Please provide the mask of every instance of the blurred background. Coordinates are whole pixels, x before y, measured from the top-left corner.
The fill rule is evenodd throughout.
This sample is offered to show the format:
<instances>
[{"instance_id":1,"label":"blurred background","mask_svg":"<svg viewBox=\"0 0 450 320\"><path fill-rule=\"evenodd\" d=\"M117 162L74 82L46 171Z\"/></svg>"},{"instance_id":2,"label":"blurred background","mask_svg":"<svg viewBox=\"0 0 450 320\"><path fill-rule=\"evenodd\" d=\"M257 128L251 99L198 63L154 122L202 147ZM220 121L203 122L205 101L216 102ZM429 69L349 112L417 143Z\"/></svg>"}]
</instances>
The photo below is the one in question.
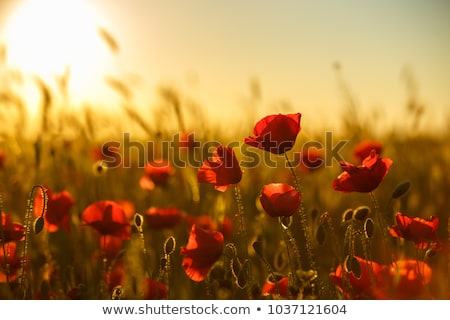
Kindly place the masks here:
<instances>
[{"instance_id":1,"label":"blurred background","mask_svg":"<svg viewBox=\"0 0 450 320\"><path fill-rule=\"evenodd\" d=\"M450 4L444 0L422 1L334 1L234 1L219 3L203 0L187 1L121 0L2 0L0 4L0 42L2 50L2 79L4 88L5 72L18 71L23 77L27 101L27 111L34 115L39 111L39 93L32 78L38 76L48 86L60 93L58 86L64 78L67 100L62 107L75 109L90 103L110 112L120 110L124 95L117 92L117 81L127 85L126 98L137 104L143 116L149 116L148 110L158 103L158 87L163 86L175 87L184 98L201 106L203 114L211 121L233 123L236 118L248 117L248 111L259 116L289 108L301 110L305 120L322 128L340 128L342 114L347 111L349 93L355 108L365 118L378 120L377 131L399 127L399 120L412 113L407 104L411 98L416 99L422 111L421 122L416 129L436 134L446 129L450 104L448 85L450 78L450 46L448 41L450 30ZM343 90L342 81L346 82L347 89Z\"/></svg>"}]
</instances>

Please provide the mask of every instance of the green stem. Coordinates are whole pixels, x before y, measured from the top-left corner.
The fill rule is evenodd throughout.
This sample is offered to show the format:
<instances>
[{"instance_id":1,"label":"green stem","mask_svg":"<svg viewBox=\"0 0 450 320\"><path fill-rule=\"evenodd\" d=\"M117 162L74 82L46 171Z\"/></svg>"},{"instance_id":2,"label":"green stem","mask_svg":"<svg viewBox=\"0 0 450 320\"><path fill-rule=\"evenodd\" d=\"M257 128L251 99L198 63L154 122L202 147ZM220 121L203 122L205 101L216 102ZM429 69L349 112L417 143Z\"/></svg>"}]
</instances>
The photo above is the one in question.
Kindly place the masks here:
<instances>
[{"instance_id":1,"label":"green stem","mask_svg":"<svg viewBox=\"0 0 450 320\"><path fill-rule=\"evenodd\" d=\"M304 238L305 244L306 255L308 259L306 262L305 270L311 269L316 270L316 267L312 251L312 244L308 230L308 226L307 217L303 203L303 198L300 203L299 209L298 211L300 219L300 226L302 230ZM302 195L301 185L298 177L293 166L285 152L286 161L294 179L295 187L296 191L301 195Z\"/></svg>"},{"instance_id":2,"label":"green stem","mask_svg":"<svg viewBox=\"0 0 450 320\"><path fill-rule=\"evenodd\" d=\"M370 192L369 194L373 203L375 210L376 215L381 233L382 245L385 251L388 260L387 262L389 265L392 261L391 251L387 241L386 227L376 198L373 192Z\"/></svg>"},{"instance_id":3,"label":"green stem","mask_svg":"<svg viewBox=\"0 0 450 320\"><path fill-rule=\"evenodd\" d=\"M249 281L251 282L253 281L252 276L252 270L250 262L250 257L248 251L248 243L246 231L245 227L244 214L244 207L242 203L242 199L240 190L237 184L235 184L234 187L235 198L236 200L238 211L239 222L239 226L240 230L239 231L244 249L246 262L247 260L248 262L248 269Z\"/></svg>"}]
</instances>

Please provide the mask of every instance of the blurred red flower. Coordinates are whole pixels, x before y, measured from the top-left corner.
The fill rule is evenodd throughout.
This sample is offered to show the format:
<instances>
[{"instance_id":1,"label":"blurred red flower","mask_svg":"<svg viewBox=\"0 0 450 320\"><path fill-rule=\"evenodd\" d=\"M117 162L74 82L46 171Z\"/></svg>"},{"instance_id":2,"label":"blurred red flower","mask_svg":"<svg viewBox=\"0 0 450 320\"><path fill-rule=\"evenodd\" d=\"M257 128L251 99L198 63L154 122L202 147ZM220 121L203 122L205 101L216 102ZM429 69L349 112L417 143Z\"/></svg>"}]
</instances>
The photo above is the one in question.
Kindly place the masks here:
<instances>
[{"instance_id":1,"label":"blurred red flower","mask_svg":"<svg viewBox=\"0 0 450 320\"><path fill-rule=\"evenodd\" d=\"M257 122L253 130L254 135L246 137L243 141L248 145L276 154L283 154L293 148L298 134L301 129L300 123L301 117L301 113L297 113L293 114L284 114L270 115L263 118Z\"/></svg>"},{"instance_id":2,"label":"blurred red flower","mask_svg":"<svg viewBox=\"0 0 450 320\"><path fill-rule=\"evenodd\" d=\"M143 299L150 300L163 300L167 299L168 294L168 290L166 286L162 283L155 280L149 278L145 278L143 281Z\"/></svg>"},{"instance_id":3,"label":"blurred red flower","mask_svg":"<svg viewBox=\"0 0 450 320\"><path fill-rule=\"evenodd\" d=\"M222 233L225 238L229 237L233 235L233 221L229 216L224 216L221 221L217 221L213 219L210 215L200 215L198 216L188 215L186 221L191 228L194 224L203 229L210 230L218 231Z\"/></svg>"},{"instance_id":4,"label":"blurred red flower","mask_svg":"<svg viewBox=\"0 0 450 320\"><path fill-rule=\"evenodd\" d=\"M149 228L154 229L172 229L183 219L184 215L183 211L175 207L164 208L154 207L150 207L145 213L144 217L144 221Z\"/></svg>"},{"instance_id":5,"label":"blurred red flower","mask_svg":"<svg viewBox=\"0 0 450 320\"><path fill-rule=\"evenodd\" d=\"M104 254L108 261L112 261L113 259L117 257L122 248L122 242L123 240L121 238L109 235L104 235L99 238L99 244L102 249Z\"/></svg>"},{"instance_id":6,"label":"blurred red flower","mask_svg":"<svg viewBox=\"0 0 450 320\"><path fill-rule=\"evenodd\" d=\"M231 147L219 146L214 150L212 160L205 159L202 166L198 171L197 178L198 182L205 183L214 184L216 190L224 192L231 184L236 184L242 179L242 171L233 151Z\"/></svg>"},{"instance_id":7,"label":"blurred red flower","mask_svg":"<svg viewBox=\"0 0 450 320\"><path fill-rule=\"evenodd\" d=\"M356 166L347 162L341 162L340 166L343 171L337 178L333 180L332 187L334 190L346 193L351 192L359 192L366 193L371 192L379 186L387 173L393 162L390 158L381 158L373 151L368 157L364 159L362 165Z\"/></svg>"},{"instance_id":8,"label":"blurred red flower","mask_svg":"<svg viewBox=\"0 0 450 320\"><path fill-rule=\"evenodd\" d=\"M116 165L120 164L121 157L117 142L105 142L103 145L99 146L95 146L91 148L90 153L91 158L94 162L99 161L104 161L109 164Z\"/></svg>"},{"instance_id":9,"label":"blurred red flower","mask_svg":"<svg viewBox=\"0 0 450 320\"><path fill-rule=\"evenodd\" d=\"M0 283L5 283L7 279L6 274L6 270L8 274L9 281L13 281L16 279L18 272L22 267L22 263L20 255L18 255L16 251L18 245L14 242L9 242L4 245L5 252L3 249L3 246L0 246ZM7 261L7 264L4 263ZM6 260L5 258L6 255Z\"/></svg>"},{"instance_id":10,"label":"blurred red flower","mask_svg":"<svg viewBox=\"0 0 450 320\"><path fill-rule=\"evenodd\" d=\"M348 299L373 299L376 294L377 284L375 280L379 278L379 274L383 271L383 266L373 261L369 261L357 256L355 256L356 261L359 265L360 274L356 274L347 269L346 265L341 264L336 268L335 272L330 273L330 279L344 295Z\"/></svg>"},{"instance_id":11,"label":"blurred red flower","mask_svg":"<svg viewBox=\"0 0 450 320\"><path fill-rule=\"evenodd\" d=\"M427 287L432 277L432 270L429 265L424 262L419 260L408 259L395 261L390 265L385 267L383 271L378 276L378 289L375 294L375 299L404 300L432 299Z\"/></svg>"},{"instance_id":12,"label":"blurred red flower","mask_svg":"<svg viewBox=\"0 0 450 320\"><path fill-rule=\"evenodd\" d=\"M390 227L389 232L393 237L402 238L409 241L413 241L416 247L420 249L425 249L430 245L437 244L438 240L437 235L437 230L439 222L439 217L433 216L428 220L417 217L412 218L399 212L395 216L397 225Z\"/></svg>"},{"instance_id":13,"label":"blurred red flower","mask_svg":"<svg viewBox=\"0 0 450 320\"><path fill-rule=\"evenodd\" d=\"M361 162L371 154L372 150L376 150L374 151L379 155L383 152L383 147L381 143L377 141L373 140L363 140L358 144L354 147L353 152L354 157L357 162Z\"/></svg>"},{"instance_id":14,"label":"blurred red flower","mask_svg":"<svg viewBox=\"0 0 450 320\"><path fill-rule=\"evenodd\" d=\"M410 259L406 260L398 260L388 265L381 265L375 262L365 260L359 257L355 257L359 265L360 274L356 275L348 270L346 266L339 265L335 272L330 273L330 278L347 299L399 299L403 300L410 299L430 299L431 297L427 291L427 286L431 279L432 272L430 267L422 261L414 260Z\"/></svg>"},{"instance_id":15,"label":"blurred red flower","mask_svg":"<svg viewBox=\"0 0 450 320\"><path fill-rule=\"evenodd\" d=\"M125 215L127 218L128 219L132 219L136 212L134 203L128 200L121 199L123 200L115 200L116 203L121 206L124 211Z\"/></svg>"},{"instance_id":16,"label":"blurred red flower","mask_svg":"<svg viewBox=\"0 0 450 320\"><path fill-rule=\"evenodd\" d=\"M300 162L299 167L302 171L307 172L312 172L322 167L323 167L324 162L324 158L323 153L320 149L314 147L304 148L300 155Z\"/></svg>"},{"instance_id":17,"label":"blurred red flower","mask_svg":"<svg viewBox=\"0 0 450 320\"><path fill-rule=\"evenodd\" d=\"M0 170L4 168L5 167L6 159L7 159L7 155L6 151L2 150L0 150Z\"/></svg>"},{"instance_id":18,"label":"blurred red flower","mask_svg":"<svg viewBox=\"0 0 450 320\"><path fill-rule=\"evenodd\" d=\"M182 267L185 271L186 275L192 280L198 282L203 281L211 268L221 255L223 250L224 238L222 233L217 231L203 229L194 224L191 229L187 245L185 247L181 247L180 253L184 256L182 263Z\"/></svg>"},{"instance_id":19,"label":"blurred red flower","mask_svg":"<svg viewBox=\"0 0 450 320\"><path fill-rule=\"evenodd\" d=\"M260 197L260 202L262 206L266 213L272 217L292 216L298 210L301 200L301 196L294 187L288 184L284 183L272 183L264 186L261 192Z\"/></svg>"},{"instance_id":20,"label":"blurred red flower","mask_svg":"<svg viewBox=\"0 0 450 320\"><path fill-rule=\"evenodd\" d=\"M82 213L82 220L95 229L99 233L102 235L109 235L121 238L122 239L130 239L131 226L121 206L114 201L106 200L101 201L98 201L88 206Z\"/></svg>"},{"instance_id":21,"label":"blurred red flower","mask_svg":"<svg viewBox=\"0 0 450 320\"><path fill-rule=\"evenodd\" d=\"M10 214L7 214L2 212L1 215L1 219L2 227L0 230L0 240L5 243L13 241L19 241L24 239L25 228L22 224L13 222Z\"/></svg>"},{"instance_id":22,"label":"blurred red flower","mask_svg":"<svg viewBox=\"0 0 450 320\"><path fill-rule=\"evenodd\" d=\"M61 192L57 193L53 193L48 187L45 187L48 199L47 202L47 210L44 216L45 228L50 232L54 232L58 231L60 227L66 231L66 232L70 233L70 210L75 202L70 193L65 190ZM35 196L34 203L34 214L36 217L40 217L42 213L43 205L43 197L41 193L40 193Z\"/></svg>"},{"instance_id":23,"label":"blurred red flower","mask_svg":"<svg viewBox=\"0 0 450 320\"><path fill-rule=\"evenodd\" d=\"M153 190L156 186L164 187L168 184L169 178L174 174L174 170L168 160L160 159L161 160L156 160L148 162L145 166L144 171L144 176L142 176L139 182L142 189L147 190Z\"/></svg>"},{"instance_id":24,"label":"blurred red flower","mask_svg":"<svg viewBox=\"0 0 450 320\"><path fill-rule=\"evenodd\" d=\"M271 276L268 277L261 290L261 295L266 296L271 295L277 298L287 299L289 294L289 281L287 276L282 276L278 274L275 274L275 279Z\"/></svg>"}]
</instances>

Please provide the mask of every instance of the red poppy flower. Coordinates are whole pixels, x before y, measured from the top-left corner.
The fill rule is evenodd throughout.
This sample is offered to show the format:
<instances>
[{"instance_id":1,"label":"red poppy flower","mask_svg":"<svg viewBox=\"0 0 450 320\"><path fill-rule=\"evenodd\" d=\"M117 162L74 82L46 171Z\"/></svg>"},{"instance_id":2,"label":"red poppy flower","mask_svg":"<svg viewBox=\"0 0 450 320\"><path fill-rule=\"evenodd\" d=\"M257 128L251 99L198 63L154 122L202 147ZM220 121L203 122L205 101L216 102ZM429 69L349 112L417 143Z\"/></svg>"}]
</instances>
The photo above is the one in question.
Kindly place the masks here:
<instances>
[{"instance_id":1,"label":"red poppy flower","mask_svg":"<svg viewBox=\"0 0 450 320\"><path fill-rule=\"evenodd\" d=\"M249 145L275 154L283 154L293 148L298 134L301 129L300 123L301 117L300 112L295 114L280 114L267 116L257 122L253 130L254 135L244 139L244 142Z\"/></svg>"},{"instance_id":2,"label":"red poppy flower","mask_svg":"<svg viewBox=\"0 0 450 320\"><path fill-rule=\"evenodd\" d=\"M312 172L322 167L324 163L324 160L323 153L321 150L314 147L310 147L303 150L300 155L300 162L299 167L302 171L307 172Z\"/></svg>"},{"instance_id":3,"label":"red poppy flower","mask_svg":"<svg viewBox=\"0 0 450 320\"><path fill-rule=\"evenodd\" d=\"M107 235L99 237L99 245L102 249L105 252L103 252L106 257L108 261L112 261L115 257L116 258L122 248L122 239L118 237Z\"/></svg>"},{"instance_id":4,"label":"red poppy flower","mask_svg":"<svg viewBox=\"0 0 450 320\"><path fill-rule=\"evenodd\" d=\"M431 279L432 274L432 270L429 265L422 261L410 259L402 260L394 261L390 266L386 266L383 271L378 276L378 289L375 294L375 299L404 300L430 299L432 298L428 292L427 287Z\"/></svg>"},{"instance_id":5,"label":"red poppy flower","mask_svg":"<svg viewBox=\"0 0 450 320\"><path fill-rule=\"evenodd\" d=\"M22 267L21 257L16 253L17 245L15 242L9 242L5 244L5 253L2 248L4 247L0 246L0 283L5 283L7 280L6 274L6 270L8 270L8 275L9 281L14 281L16 278L19 271ZM5 254L6 256L7 266L5 263Z\"/></svg>"},{"instance_id":6,"label":"red poppy flower","mask_svg":"<svg viewBox=\"0 0 450 320\"><path fill-rule=\"evenodd\" d=\"M101 201L98 201L88 206L82 213L82 220L95 229L99 233L102 235L109 235L125 239L129 239L130 237L131 227L129 221L128 221L122 208L119 204L109 200L105 200Z\"/></svg>"},{"instance_id":7,"label":"red poppy flower","mask_svg":"<svg viewBox=\"0 0 450 320\"><path fill-rule=\"evenodd\" d=\"M344 295L348 299L372 299L376 294L377 284L376 282L379 277L381 272L383 272L383 266L375 262L366 260L360 257L355 256L356 261L359 265L360 274L355 274L355 272L350 272L346 266L341 264L337 268L335 272L330 273L330 279Z\"/></svg>"},{"instance_id":8,"label":"red poppy flower","mask_svg":"<svg viewBox=\"0 0 450 320\"><path fill-rule=\"evenodd\" d=\"M133 203L133 202L126 200L116 200L115 202L119 205L121 206L124 211L125 215L127 218L128 219L132 219L136 212L135 207L135 206Z\"/></svg>"},{"instance_id":9,"label":"red poppy flower","mask_svg":"<svg viewBox=\"0 0 450 320\"><path fill-rule=\"evenodd\" d=\"M434 216L428 220L417 217L412 218L408 216L401 213L397 213L395 217L397 225L393 226L389 229L390 233L393 237L402 238L409 241L413 241L416 247L420 249L426 249L429 244L435 244L438 242L437 235L437 230L439 222L439 218Z\"/></svg>"},{"instance_id":10,"label":"red poppy flower","mask_svg":"<svg viewBox=\"0 0 450 320\"><path fill-rule=\"evenodd\" d=\"M6 151L0 150L0 170L4 168L5 166L6 161L7 157L7 155Z\"/></svg>"},{"instance_id":11,"label":"red poppy flower","mask_svg":"<svg viewBox=\"0 0 450 320\"><path fill-rule=\"evenodd\" d=\"M278 274L275 274L275 279L271 276L268 277L261 290L261 295L266 296L270 295L281 298L286 299L288 298L289 290L289 281L287 276L282 276Z\"/></svg>"},{"instance_id":12,"label":"red poppy flower","mask_svg":"<svg viewBox=\"0 0 450 320\"><path fill-rule=\"evenodd\" d=\"M217 231L209 230L205 230L199 227L194 224L191 229L187 245L181 248L180 252L184 257L182 263L182 267L185 271L186 275L192 280L198 282L203 281L211 268L221 255L223 250L224 239L223 234Z\"/></svg>"},{"instance_id":13,"label":"red poppy flower","mask_svg":"<svg viewBox=\"0 0 450 320\"><path fill-rule=\"evenodd\" d=\"M210 215L202 215L198 216L188 215L186 220L187 220L188 225L192 227L194 224L203 229L210 230L218 231L222 233L225 238L232 236L233 232L233 221L229 216L224 216L221 221L217 221L213 219Z\"/></svg>"},{"instance_id":14,"label":"red poppy flower","mask_svg":"<svg viewBox=\"0 0 450 320\"><path fill-rule=\"evenodd\" d=\"M260 197L260 202L262 206L266 213L273 217L292 216L298 210L301 200L301 195L296 191L294 187L288 184L284 183L272 183L264 186L261 192Z\"/></svg>"},{"instance_id":15,"label":"red poppy flower","mask_svg":"<svg viewBox=\"0 0 450 320\"><path fill-rule=\"evenodd\" d=\"M354 157L357 162L361 162L371 154L372 150L376 150L374 151L379 155L382 153L383 147L381 143L377 141L373 140L363 140L358 144L354 147L353 152Z\"/></svg>"},{"instance_id":16,"label":"red poppy flower","mask_svg":"<svg viewBox=\"0 0 450 320\"><path fill-rule=\"evenodd\" d=\"M115 142L107 142L100 146L96 146L91 149L90 153L91 159L95 162L100 161L104 161L107 163L118 164L120 161L121 157L119 149Z\"/></svg>"},{"instance_id":17,"label":"red poppy flower","mask_svg":"<svg viewBox=\"0 0 450 320\"><path fill-rule=\"evenodd\" d=\"M0 232L0 240L5 243L13 241L19 241L24 239L25 227L21 224L13 222L10 214L6 214L2 212L1 215L2 221L1 219L2 227L2 232Z\"/></svg>"},{"instance_id":18,"label":"red poppy flower","mask_svg":"<svg viewBox=\"0 0 450 320\"><path fill-rule=\"evenodd\" d=\"M150 229L171 229L175 227L183 218L184 214L181 210L175 207L164 208L152 207L145 212L144 221Z\"/></svg>"},{"instance_id":19,"label":"red poppy flower","mask_svg":"<svg viewBox=\"0 0 450 320\"><path fill-rule=\"evenodd\" d=\"M168 294L168 290L166 286L162 283L155 280L149 278L145 278L143 281L143 299L150 300L163 300L167 299Z\"/></svg>"},{"instance_id":20,"label":"red poppy flower","mask_svg":"<svg viewBox=\"0 0 450 320\"><path fill-rule=\"evenodd\" d=\"M68 191L63 191L59 193L54 193L46 186L46 191L48 199L47 202L47 210L44 216L45 228L50 232L54 232L58 231L61 226L66 232L70 233L70 210L75 202L71 195ZM35 196L34 202L34 213L36 217L40 217L42 213L43 202L43 198L40 193Z\"/></svg>"},{"instance_id":21,"label":"red poppy flower","mask_svg":"<svg viewBox=\"0 0 450 320\"><path fill-rule=\"evenodd\" d=\"M224 192L229 186L229 185L238 183L242 177L242 171L233 151L231 147L218 146L214 151L211 160L205 159L202 166L198 171L197 178L198 182L213 184L215 185L215 189Z\"/></svg>"},{"instance_id":22,"label":"red poppy flower","mask_svg":"<svg viewBox=\"0 0 450 320\"><path fill-rule=\"evenodd\" d=\"M169 179L174 173L174 171L168 160L160 159L161 160L156 160L149 162L145 165L144 171L144 175L139 182L142 189L147 190L153 190L156 186L165 187L168 183Z\"/></svg>"},{"instance_id":23,"label":"red poppy flower","mask_svg":"<svg viewBox=\"0 0 450 320\"><path fill-rule=\"evenodd\" d=\"M387 173L393 162L390 158L379 158L378 154L372 152L368 157L364 159L362 165L356 166L346 162L341 162L340 166L343 171L337 178L333 180L332 187L334 190L346 193L351 192L360 192L364 193L371 192L379 186Z\"/></svg>"}]
</instances>

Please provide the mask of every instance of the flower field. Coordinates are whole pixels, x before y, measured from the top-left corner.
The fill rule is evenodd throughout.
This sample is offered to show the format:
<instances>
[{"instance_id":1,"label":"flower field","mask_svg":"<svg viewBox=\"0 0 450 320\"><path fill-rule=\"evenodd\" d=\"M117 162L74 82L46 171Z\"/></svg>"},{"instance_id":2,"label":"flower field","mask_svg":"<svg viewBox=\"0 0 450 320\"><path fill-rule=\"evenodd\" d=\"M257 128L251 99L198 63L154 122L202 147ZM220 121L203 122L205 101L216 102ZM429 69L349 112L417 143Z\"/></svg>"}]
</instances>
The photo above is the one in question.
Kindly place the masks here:
<instances>
[{"instance_id":1,"label":"flower field","mask_svg":"<svg viewBox=\"0 0 450 320\"><path fill-rule=\"evenodd\" d=\"M450 165L449 132L434 137L415 130L415 116L411 126L405 121L394 130L375 135L370 122L364 125L347 118L342 130L316 132L313 125L317 119L303 118L301 110L291 109L241 120L239 129L211 128L199 109L191 119L176 91L162 91L161 108L148 117L159 119L156 126L150 126L146 115L126 104L120 117L87 107L73 112L55 108L54 94L45 83L38 82L42 98L41 111L36 119L29 119L20 97L12 90L1 92L0 186L2 223L0 229L0 299L450 299L449 220ZM30 125L39 128L31 136L24 133Z\"/></svg>"}]
</instances>

